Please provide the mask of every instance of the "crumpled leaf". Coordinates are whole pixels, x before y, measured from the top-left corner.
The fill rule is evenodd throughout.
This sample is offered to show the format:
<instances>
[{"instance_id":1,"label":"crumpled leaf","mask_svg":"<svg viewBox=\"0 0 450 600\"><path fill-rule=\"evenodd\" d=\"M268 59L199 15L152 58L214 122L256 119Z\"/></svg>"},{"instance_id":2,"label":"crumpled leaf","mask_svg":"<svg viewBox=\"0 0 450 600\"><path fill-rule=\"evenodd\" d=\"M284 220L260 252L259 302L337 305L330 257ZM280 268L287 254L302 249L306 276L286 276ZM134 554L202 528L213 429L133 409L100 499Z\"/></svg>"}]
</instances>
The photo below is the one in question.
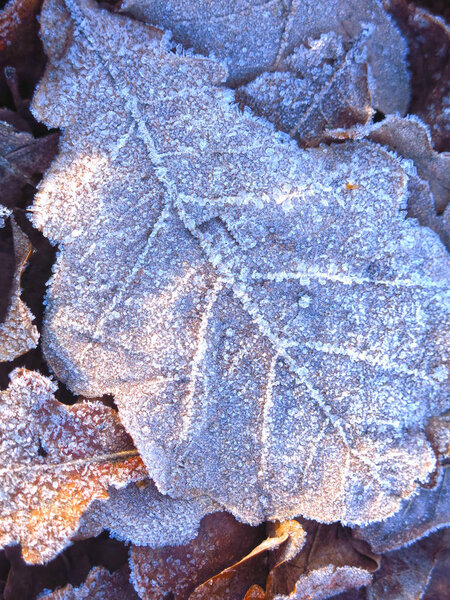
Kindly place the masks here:
<instances>
[{"instance_id":1,"label":"crumpled leaf","mask_svg":"<svg viewBox=\"0 0 450 600\"><path fill-rule=\"evenodd\" d=\"M47 123L65 128L60 154L42 184L33 209L33 221L61 250L49 294L43 349L54 372L74 391L90 396L114 393L121 417L160 492L184 499L208 496L249 524L301 515L320 520L360 524L389 517L435 469L436 457L422 430L427 419L446 410L446 356L448 256L434 233L405 218L407 175L396 158L369 141L302 151L287 137L229 105L222 66L212 60L172 53L151 27L99 10L90 1L47 1L42 15L43 35L51 67L35 95L34 110Z\"/></svg>"},{"instance_id":2,"label":"crumpled leaf","mask_svg":"<svg viewBox=\"0 0 450 600\"><path fill-rule=\"evenodd\" d=\"M320 2L313 0L275 0L269 1L239 0L225 3L221 0L188 3L184 0L126 0L121 4L124 11L150 23L171 31L177 41L203 54L212 55L225 62L229 70L228 83L234 85L245 83L266 71L270 72L276 70L283 59L297 46L324 33L334 32L348 40L358 36L363 24L373 26L373 34L368 41L368 60L371 70L371 79L373 106L385 113L406 113L409 99L409 78L405 59L407 48L405 41L377 0L327 0Z\"/></svg>"},{"instance_id":3,"label":"crumpled leaf","mask_svg":"<svg viewBox=\"0 0 450 600\"><path fill-rule=\"evenodd\" d=\"M96 536L103 529L107 528L115 538L136 544L156 548L171 545L186 544L195 537L201 520L206 514L220 510L219 506L207 497L196 498L195 501L176 499L160 494L152 481L138 484L132 483L121 489L110 488L107 501L94 501L83 516L77 533L84 536L84 531Z\"/></svg>"},{"instance_id":4,"label":"crumpled leaf","mask_svg":"<svg viewBox=\"0 0 450 600\"><path fill-rule=\"evenodd\" d=\"M63 588L38 596L38 600L96 600L109 598L120 600L139 600L139 596L136 593L133 587L129 582L129 568L126 566L115 572L111 573L106 569L102 567L96 567L91 570L85 582L80 587L75 587L69 584Z\"/></svg>"},{"instance_id":5,"label":"crumpled leaf","mask_svg":"<svg viewBox=\"0 0 450 600\"><path fill-rule=\"evenodd\" d=\"M2 323L0 323L0 361L10 361L36 347L39 339L39 334L36 327L33 323L34 316L25 304L20 298L20 280L23 269L32 250L32 247L27 237L18 226L13 218L11 218L11 224L13 231L14 252L15 266L9 305L8 310Z\"/></svg>"},{"instance_id":6,"label":"crumpled leaf","mask_svg":"<svg viewBox=\"0 0 450 600\"><path fill-rule=\"evenodd\" d=\"M351 530L343 527L339 524L325 525L310 521L301 520L302 526L306 533L306 544L294 558L280 565L275 565L269 574L266 587L266 594L268 599L277 598L277 600L309 600L327 598L347 590L370 584L372 577L372 573L379 568L379 557L372 553L368 544L353 537ZM271 560L272 564L277 562L276 555Z\"/></svg>"},{"instance_id":7,"label":"crumpled leaf","mask_svg":"<svg viewBox=\"0 0 450 600\"><path fill-rule=\"evenodd\" d=\"M436 600L448 596L448 570L450 554L450 531L446 530L437 533L408 547L389 553L383 556L380 570L374 576L372 584L366 589L366 600L412 600L418 598L425 600ZM432 593L432 586L436 592L440 589L443 595ZM434 569L436 571L437 579L433 582ZM444 568L443 573L440 567Z\"/></svg>"},{"instance_id":8,"label":"crumpled leaf","mask_svg":"<svg viewBox=\"0 0 450 600\"><path fill-rule=\"evenodd\" d=\"M50 559L65 546L76 529L81 515L94 499L107 498L109 486L122 486L131 481L144 478L146 472L130 440L113 411L99 402L87 402L68 407L59 403L53 396L56 386L50 379L25 369L17 369L12 372L9 389L0 393L0 420L2 465L0 471L1 490L0 499L0 545L4 546L15 542L21 543L24 559L31 563L41 563Z\"/></svg>"},{"instance_id":9,"label":"crumpled leaf","mask_svg":"<svg viewBox=\"0 0 450 600\"><path fill-rule=\"evenodd\" d=\"M0 121L0 181L2 190L1 203L11 208L20 203L20 196L23 188L28 185L34 188L37 182L37 176L45 172L50 165L56 152L59 136L56 132L41 138L35 139L31 134L16 130L8 124Z\"/></svg>"},{"instance_id":10,"label":"crumpled leaf","mask_svg":"<svg viewBox=\"0 0 450 600\"><path fill-rule=\"evenodd\" d=\"M244 593L250 589L262 576L265 564L262 560L268 552L277 556L276 563L281 565L295 556L301 549L305 542L305 533L299 522L295 520L273 523L267 526L269 536L248 554L240 560L224 569L197 587L189 596L189 600L239 600L244 597ZM270 594L269 598L274 597Z\"/></svg>"},{"instance_id":11,"label":"crumpled leaf","mask_svg":"<svg viewBox=\"0 0 450 600\"><path fill-rule=\"evenodd\" d=\"M439 151L450 151L450 116L449 112L450 72L450 62L448 58L450 51L450 28L448 24L442 17L431 14L424 8L406 0L386 0L383 4L394 17L406 39L409 47L408 58L411 74L411 103L408 111L418 115L429 125L435 148ZM432 11L440 8L427 3ZM447 21L449 14L447 10Z\"/></svg>"},{"instance_id":12,"label":"crumpled leaf","mask_svg":"<svg viewBox=\"0 0 450 600\"><path fill-rule=\"evenodd\" d=\"M428 128L419 118L411 116L407 118L392 115L372 127L368 138L388 147L404 157L413 160L420 177L429 183L433 196L437 213L443 212L450 200L450 153L439 153L434 150Z\"/></svg>"},{"instance_id":13,"label":"crumpled leaf","mask_svg":"<svg viewBox=\"0 0 450 600\"><path fill-rule=\"evenodd\" d=\"M131 578L135 588L142 599L162 600L172 593L174 600L205 598L202 593L198 594L194 591L196 587L225 569L229 572L228 568L258 545L264 534L264 526L254 528L236 521L230 514L223 512L205 516L202 521L197 537L186 546L167 547L157 550L141 546L132 546L130 553ZM251 573L254 580L259 576L256 568ZM228 600L235 600L234 596L230 594ZM288 539L286 534L281 541ZM242 591L245 595L246 588ZM262 552L270 548L266 547ZM212 599L212 595L206 597Z\"/></svg>"},{"instance_id":14,"label":"crumpled leaf","mask_svg":"<svg viewBox=\"0 0 450 600\"><path fill-rule=\"evenodd\" d=\"M353 41L350 48L346 49L341 36L332 32L322 35L316 40L309 40L307 46L299 46L289 55L281 60L276 71L263 73L246 85L242 86L238 92L238 99L246 103L258 114L263 115L280 129L289 132L291 136L298 136L304 145L317 145L320 141L322 132L329 128L344 128L366 123L372 115L365 50L366 39L369 35L366 29L357 39Z\"/></svg>"}]
</instances>

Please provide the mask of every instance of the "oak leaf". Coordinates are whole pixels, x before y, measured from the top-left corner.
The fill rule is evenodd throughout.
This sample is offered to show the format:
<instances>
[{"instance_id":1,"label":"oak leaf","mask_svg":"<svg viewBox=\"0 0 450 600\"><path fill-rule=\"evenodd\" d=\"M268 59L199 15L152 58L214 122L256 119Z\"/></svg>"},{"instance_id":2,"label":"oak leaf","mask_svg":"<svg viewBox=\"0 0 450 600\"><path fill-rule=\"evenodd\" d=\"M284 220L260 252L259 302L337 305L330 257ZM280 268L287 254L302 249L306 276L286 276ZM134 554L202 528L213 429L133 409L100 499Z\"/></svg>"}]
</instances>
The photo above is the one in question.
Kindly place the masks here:
<instances>
[{"instance_id":1,"label":"oak leaf","mask_svg":"<svg viewBox=\"0 0 450 600\"><path fill-rule=\"evenodd\" d=\"M446 410L446 346L448 255L435 234L402 216L407 204L407 173L397 158L373 143L364 141L301 151L290 138L228 104L224 66L212 60L173 52L154 28L101 10L86 0L47 0L42 16L43 38L51 63L34 99L34 112L49 124L65 128L61 152L43 182L33 208L33 221L61 250L49 294L43 343L46 356L54 372L76 392L92 397L114 393L121 420L132 437L159 491L181 500L208 496L248 524L302 515L319 520L361 524L388 517L435 470L436 457L423 431L427 419Z\"/></svg>"},{"instance_id":2,"label":"oak leaf","mask_svg":"<svg viewBox=\"0 0 450 600\"><path fill-rule=\"evenodd\" d=\"M20 283L21 275L28 258L32 251L32 247L27 237L18 226L13 218L11 218L11 225L13 232L14 258L14 274L12 282L12 290L9 296L9 305L4 320L0 324L0 361L10 361L36 347L39 339L39 334L36 327L33 323L34 316L20 297ZM4 222L0 211L0 228Z\"/></svg>"},{"instance_id":3,"label":"oak leaf","mask_svg":"<svg viewBox=\"0 0 450 600\"><path fill-rule=\"evenodd\" d=\"M68 407L59 403L53 396L56 386L51 380L37 373L17 368L12 374L9 389L0 393L0 421L2 465L0 471L1 490L0 497L0 546L21 542L24 559L32 563L41 563L50 559L65 546L76 529L81 515L94 499L107 498L109 486L121 487L130 481L145 478L146 472L126 433L112 410L99 402L87 402Z\"/></svg>"},{"instance_id":4,"label":"oak leaf","mask_svg":"<svg viewBox=\"0 0 450 600\"><path fill-rule=\"evenodd\" d=\"M265 71L270 72L277 70L281 62L300 44L306 43L309 38L316 38L325 33L333 32L347 40L355 38L368 23L373 29L373 34L368 41L368 61L371 72L370 82L373 106L385 113L406 112L409 98L409 77L405 58L407 50L405 41L381 5L376 0L346 0L318 2L314 0L276 0L266 1L240 0L225 3L221 0L209 0L200 3L183 0L126 0L121 4L124 11L150 23L173 32L176 41L203 54L212 55L224 62L229 70L228 83L234 86L247 83Z\"/></svg>"}]
</instances>

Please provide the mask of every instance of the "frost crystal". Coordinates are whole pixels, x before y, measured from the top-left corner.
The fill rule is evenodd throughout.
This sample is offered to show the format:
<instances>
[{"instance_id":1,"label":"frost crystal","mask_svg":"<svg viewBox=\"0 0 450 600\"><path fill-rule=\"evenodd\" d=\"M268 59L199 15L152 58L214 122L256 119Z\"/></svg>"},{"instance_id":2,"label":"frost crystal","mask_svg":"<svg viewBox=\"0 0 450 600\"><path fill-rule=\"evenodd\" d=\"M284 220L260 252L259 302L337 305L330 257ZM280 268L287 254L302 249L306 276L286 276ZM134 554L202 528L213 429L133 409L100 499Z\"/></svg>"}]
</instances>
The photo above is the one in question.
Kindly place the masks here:
<instances>
[{"instance_id":1,"label":"frost crystal","mask_svg":"<svg viewBox=\"0 0 450 600\"><path fill-rule=\"evenodd\" d=\"M447 400L446 378L449 258L437 235L405 217L408 175L399 159L372 142L362 141L304 151L269 124L234 109L223 83L227 75L223 65L203 57L173 53L155 29L125 17L103 12L88 0L47 0L42 16L43 38L49 58L48 70L33 100L37 117L65 131L60 154L42 184L33 208L33 222L61 249L49 294L44 337L45 355L56 374L74 390L89 396L114 393L120 414L160 492L181 500L208 496L248 524L302 514L318 520L363 523L388 517L435 469L436 457L422 430L428 418L444 411Z\"/></svg>"}]
</instances>

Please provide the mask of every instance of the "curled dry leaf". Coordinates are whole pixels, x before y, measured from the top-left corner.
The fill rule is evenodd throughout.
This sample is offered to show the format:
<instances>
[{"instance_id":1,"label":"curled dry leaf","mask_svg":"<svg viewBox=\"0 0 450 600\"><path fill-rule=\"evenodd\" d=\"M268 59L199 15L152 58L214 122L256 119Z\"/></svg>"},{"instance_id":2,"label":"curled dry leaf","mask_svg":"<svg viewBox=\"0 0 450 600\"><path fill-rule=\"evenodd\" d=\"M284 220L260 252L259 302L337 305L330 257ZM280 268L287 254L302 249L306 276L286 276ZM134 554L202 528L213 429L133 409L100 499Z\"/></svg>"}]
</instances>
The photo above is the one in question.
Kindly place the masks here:
<instances>
[{"instance_id":1,"label":"curled dry leaf","mask_svg":"<svg viewBox=\"0 0 450 600\"><path fill-rule=\"evenodd\" d=\"M269 536L249 553L237 562L224 569L197 587L189 597L189 600L241 600L251 587L258 584L256 582L262 578L266 571L267 552L277 553L277 563L281 564L293 558L303 547L305 540L305 533L300 523L295 520L280 522L269 524L268 529Z\"/></svg>"},{"instance_id":2,"label":"curled dry leaf","mask_svg":"<svg viewBox=\"0 0 450 600\"><path fill-rule=\"evenodd\" d=\"M143 600L162 600L172 593L174 600L183 600L189 598L215 598L212 596L196 595L195 588L224 570L235 563L257 546L264 535L264 526L253 527L240 523L227 513L223 512L205 516L202 521L197 537L185 546L167 547L157 550L153 550L147 547L132 546L130 554L131 577L136 590ZM241 599L248 587L258 578L258 570L253 563L252 579L241 595ZM229 600L235 600L235 596L228 596Z\"/></svg>"},{"instance_id":3,"label":"curled dry leaf","mask_svg":"<svg viewBox=\"0 0 450 600\"><path fill-rule=\"evenodd\" d=\"M385 113L406 112L409 99L409 78L405 59L407 48L405 41L385 11L376 0L327 0L320 2L313 0L273 0L269 1L239 0L231 2L220 0L209 0L200 3L183 0L126 0L121 4L124 11L148 22L172 31L176 40L200 53L212 55L225 62L229 70L228 83L235 86L241 83L247 83L265 71L272 72L278 70L284 59L300 44L305 44L309 38L316 38L325 33L333 32L347 40L355 38L360 32L363 25L370 24L373 28L373 34L368 41L368 61L371 71L370 81L373 106Z\"/></svg>"},{"instance_id":4,"label":"curled dry leaf","mask_svg":"<svg viewBox=\"0 0 450 600\"><path fill-rule=\"evenodd\" d=\"M9 388L1 393L0 418L2 466L0 471L1 495L0 546L21 542L24 559L32 563L41 563L50 559L67 544L71 535L76 531L81 514L94 499L107 498L109 486L122 486L131 481L145 477L145 470L127 435L113 411L99 402L83 403L68 407L59 403L53 396L56 386L51 380L37 373L17 368L12 374Z\"/></svg>"},{"instance_id":5,"label":"curled dry leaf","mask_svg":"<svg viewBox=\"0 0 450 600\"><path fill-rule=\"evenodd\" d=\"M129 568L126 566L113 573L102 567L96 567L91 570L85 582L80 587L75 587L69 584L63 588L54 591L50 593L44 593L37 598L40 600L104 600L109 597L112 600L140 600L132 585L129 582Z\"/></svg>"},{"instance_id":6,"label":"curled dry leaf","mask_svg":"<svg viewBox=\"0 0 450 600\"><path fill-rule=\"evenodd\" d=\"M39 334L36 327L33 323L34 316L28 308L20 298L20 282L21 274L28 258L32 250L32 247L27 237L18 226L12 217L11 222L13 233L14 255L15 266L9 305L4 321L0 325L0 361L10 361L36 347L39 339Z\"/></svg>"},{"instance_id":7,"label":"curled dry leaf","mask_svg":"<svg viewBox=\"0 0 450 600\"><path fill-rule=\"evenodd\" d=\"M138 484L132 483L121 489L110 489L107 501L94 501L81 520L81 529L78 533L84 537L86 534L97 535L103 529L107 528L115 538L154 548L170 545L178 545L187 543L195 537L201 520L206 514L220 510L219 506L207 497L201 497L194 500L173 499L169 496L160 494L152 481Z\"/></svg>"},{"instance_id":8,"label":"curled dry leaf","mask_svg":"<svg viewBox=\"0 0 450 600\"><path fill-rule=\"evenodd\" d=\"M321 36L315 40L309 40L307 46L300 46L280 61L279 70L264 73L238 90L237 98L250 106L256 113L265 117L279 128L299 138L303 145L317 145L321 140L322 133L328 128L347 128L359 124L366 124L372 115L365 47L368 31L364 30L349 47L345 48L342 37L333 32Z\"/></svg>"},{"instance_id":9,"label":"curled dry leaf","mask_svg":"<svg viewBox=\"0 0 450 600\"><path fill-rule=\"evenodd\" d=\"M114 393L122 422L130 432L159 491L179 499L211 498L248 524L302 515L319 520L362 524L390 516L436 468L436 457L422 430L427 419L444 411L447 404L446 372L449 256L435 234L403 216L407 201L407 174L394 156L372 142L363 141L301 151L289 137L229 105L230 95L221 85L226 75L222 65L212 60L171 52L152 27L100 10L87 0L48 0L42 13L43 37L51 64L34 98L34 110L43 121L66 130L59 155L43 182L33 208L33 222L61 249L49 294L43 350L54 372L74 390L90 397Z\"/></svg>"},{"instance_id":10,"label":"curled dry leaf","mask_svg":"<svg viewBox=\"0 0 450 600\"><path fill-rule=\"evenodd\" d=\"M8 124L0 121L0 180L2 192L1 203L12 209L20 203L23 188L28 185L34 188L37 182L37 177L47 170L56 153L59 137L57 133L50 134L42 138L36 139L29 133L18 131Z\"/></svg>"},{"instance_id":11,"label":"curled dry leaf","mask_svg":"<svg viewBox=\"0 0 450 600\"><path fill-rule=\"evenodd\" d=\"M302 600L327 598L347 590L370 584L372 577L372 573L379 568L379 557L371 552L369 545L353 537L351 530L343 527L339 524L327 525L320 524L310 521L301 521L302 526L306 533L306 544L295 557L281 564L277 564L277 558L275 553L271 556L270 561L272 567L267 580L266 593L268 599L276 598L280 600Z\"/></svg>"}]
</instances>

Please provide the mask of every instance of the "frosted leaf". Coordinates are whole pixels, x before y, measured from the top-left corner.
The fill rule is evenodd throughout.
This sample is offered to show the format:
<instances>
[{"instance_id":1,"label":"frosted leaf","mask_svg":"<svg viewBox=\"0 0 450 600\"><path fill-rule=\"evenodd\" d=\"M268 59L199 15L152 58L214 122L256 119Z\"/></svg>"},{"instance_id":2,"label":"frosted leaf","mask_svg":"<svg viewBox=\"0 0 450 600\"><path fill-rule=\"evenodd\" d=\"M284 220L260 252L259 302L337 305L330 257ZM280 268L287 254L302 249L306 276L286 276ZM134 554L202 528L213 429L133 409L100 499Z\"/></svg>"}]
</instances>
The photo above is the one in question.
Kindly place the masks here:
<instances>
[{"instance_id":1,"label":"frosted leaf","mask_svg":"<svg viewBox=\"0 0 450 600\"><path fill-rule=\"evenodd\" d=\"M329 128L350 127L358 123L365 124L371 117L371 108L367 77L367 65L358 55L362 54L367 35L362 35L346 50L343 43L342 37L332 32L321 36L315 40L309 40L308 46L301 46L295 49L293 53L282 60L277 71L264 73L243 87L239 88L238 98L246 103L258 114L264 115L279 128L289 132L291 136L298 135L304 144L315 145L319 142L323 131Z\"/></svg>"},{"instance_id":2,"label":"frosted leaf","mask_svg":"<svg viewBox=\"0 0 450 600\"><path fill-rule=\"evenodd\" d=\"M14 276L12 284L12 290L9 307L4 320L0 325L0 361L10 361L18 357L36 347L39 339L39 334L35 325L33 324L34 316L24 302L20 298L21 289L20 284L21 275L27 260L32 250L32 246L27 237L11 217L11 222L13 233L15 264ZM0 222L0 227L4 224Z\"/></svg>"},{"instance_id":3,"label":"frosted leaf","mask_svg":"<svg viewBox=\"0 0 450 600\"><path fill-rule=\"evenodd\" d=\"M145 477L145 470L126 433L112 410L99 402L83 403L68 407L59 403L53 396L56 386L51 380L37 373L17 368L10 376L11 382L8 389L0 393L0 451L2 458L0 473L0 546L21 542L24 559L28 562L39 563L47 561L64 548L77 528L80 516L93 500L108 497L108 486L122 486L131 481Z\"/></svg>"},{"instance_id":4,"label":"frosted leaf","mask_svg":"<svg viewBox=\"0 0 450 600\"><path fill-rule=\"evenodd\" d=\"M62 588L49 593L45 593L38 596L38 600L104 600L107 598L118 600L140 600L132 585L129 582L129 571L127 566L115 572L111 573L106 569L102 567L94 567L88 575L85 582L78 587L74 587L70 584Z\"/></svg>"},{"instance_id":5,"label":"frosted leaf","mask_svg":"<svg viewBox=\"0 0 450 600\"><path fill-rule=\"evenodd\" d=\"M238 522L228 513L215 513L204 518L196 538L186 546L166 547L159 550L152 550L146 547L132 546L130 554L131 579L141 599L162 600L172 593L175 600L181 600L189 597L193 600L196 596L196 588L216 575L220 576L223 569L233 571L236 567L236 563L249 552L260 553L255 549L265 528L254 528ZM275 547L287 540L289 533L283 532L283 538L272 539L271 545ZM270 544L262 542L266 546L260 552L268 550ZM211 600L213 595L206 597Z\"/></svg>"},{"instance_id":6,"label":"frosted leaf","mask_svg":"<svg viewBox=\"0 0 450 600\"><path fill-rule=\"evenodd\" d=\"M327 598L347 590L369 584L372 578L372 573L379 568L379 557L372 553L368 544L354 538L351 531L339 524L325 525L310 521L300 521L306 534L306 543L299 553L292 559L280 565L271 557L271 570L267 579L266 592L268 598L287 599L291 600Z\"/></svg>"},{"instance_id":7,"label":"frosted leaf","mask_svg":"<svg viewBox=\"0 0 450 600\"><path fill-rule=\"evenodd\" d=\"M219 506L206 497L193 500L178 500L160 494L152 482L144 486L132 483L121 489L110 488L108 501L93 502L82 518L83 528L94 528L97 534L102 528L107 528L115 538L139 545L155 548L170 545L186 544L195 537L201 520L206 514L220 510Z\"/></svg>"},{"instance_id":8,"label":"frosted leaf","mask_svg":"<svg viewBox=\"0 0 450 600\"><path fill-rule=\"evenodd\" d=\"M435 534L408 547L384 555L382 559L381 568L374 576L373 583L366 589L366 600L406 600L420 598L438 599L446 597L448 589L448 574L450 550L450 532L446 530ZM431 587L438 582L433 582L435 573L439 576L441 585L433 595ZM441 565L445 568L439 573Z\"/></svg>"},{"instance_id":9,"label":"frosted leaf","mask_svg":"<svg viewBox=\"0 0 450 600\"><path fill-rule=\"evenodd\" d=\"M319 520L361 524L389 517L435 469L436 457L422 430L428 418L443 412L447 404L446 372L449 257L436 234L403 217L407 202L407 174L397 158L372 142L362 141L303 151L287 136L229 105L223 66L211 60L171 52L152 27L100 10L86 0L47 1L42 16L43 34L50 65L34 99L34 112L50 125L64 127L61 152L42 183L33 208L33 221L60 249L49 296L42 347L54 372L75 391L91 397L114 393L121 417L160 492L182 500L207 496L247 523L288 519L299 514Z\"/></svg>"},{"instance_id":10,"label":"frosted leaf","mask_svg":"<svg viewBox=\"0 0 450 600\"><path fill-rule=\"evenodd\" d=\"M439 213L443 212L450 200L450 153L439 153L434 150L427 125L417 117L402 118L392 115L374 126L370 131L369 138L394 150L403 157L413 160L420 177L429 183L434 199L436 209Z\"/></svg>"},{"instance_id":11,"label":"frosted leaf","mask_svg":"<svg viewBox=\"0 0 450 600\"><path fill-rule=\"evenodd\" d=\"M176 40L202 54L213 55L225 62L229 70L228 83L235 85L245 83L266 71L275 71L284 57L291 53L296 46L324 33L335 32L347 40L355 37L369 24L374 30L368 42L368 61L371 71L371 90L373 106L385 113L406 113L409 101L409 80L406 61L407 44L379 2L371 0L326 0L319 2L315 0L232 0L208 0L204 2L188 2L184 0L125 0L122 4L123 10L143 20L171 31Z\"/></svg>"}]
</instances>

